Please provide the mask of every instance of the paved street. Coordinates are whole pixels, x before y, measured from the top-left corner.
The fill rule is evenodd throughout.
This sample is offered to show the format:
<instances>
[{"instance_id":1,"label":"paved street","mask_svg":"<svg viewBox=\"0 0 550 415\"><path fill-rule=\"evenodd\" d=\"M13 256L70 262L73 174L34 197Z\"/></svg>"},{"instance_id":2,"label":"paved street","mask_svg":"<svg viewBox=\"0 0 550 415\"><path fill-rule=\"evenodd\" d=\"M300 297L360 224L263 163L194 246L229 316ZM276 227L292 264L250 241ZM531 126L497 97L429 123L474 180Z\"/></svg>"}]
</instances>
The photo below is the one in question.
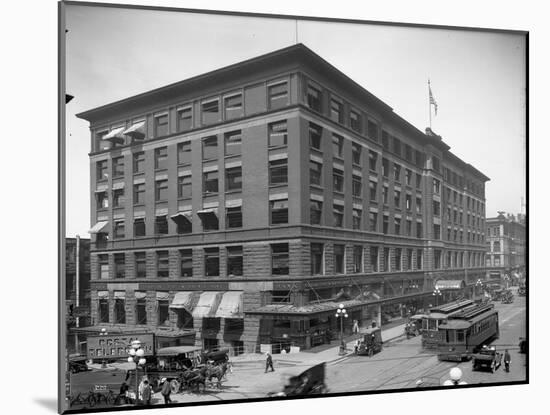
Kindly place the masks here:
<instances>
[{"instance_id":1,"label":"paved street","mask_svg":"<svg viewBox=\"0 0 550 415\"><path fill-rule=\"evenodd\" d=\"M518 338L525 334L525 298L516 296L513 304L496 303L495 308L499 310L500 330L500 338L493 343L501 353L508 347L512 358L511 371L507 374L502 366L495 373L478 371L473 372L471 362L439 362L435 353L422 351L419 337L408 339L400 335L403 331L403 327L399 326L383 331L384 347L382 352L372 357L350 355L339 357L336 346L317 353L303 352L292 354L274 356L275 372L264 373L264 360L262 355L240 356L234 359L234 368L220 389L209 387L204 394L180 393L171 396L173 402L194 402L264 397L270 392L280 391L284 383L285 373L298 367L306 368L316 362L323 361L327 362L327 375L326 382L330 392L367 391L389 389L416 388L418 380L423 380L423 387L440 386L448 377L449 370L455 366L459 366L463 373L463 380L470 384L526 380L525 356L520 354L518 348ZM73 391L89 392L89 382L107 384L116 392L124 378L124 370L111 368L73 375ZM163 404L162 396L158 393L154 395L153 404ZM347 344L352 348L352 341Z\"/></svg>"}]
</instances>

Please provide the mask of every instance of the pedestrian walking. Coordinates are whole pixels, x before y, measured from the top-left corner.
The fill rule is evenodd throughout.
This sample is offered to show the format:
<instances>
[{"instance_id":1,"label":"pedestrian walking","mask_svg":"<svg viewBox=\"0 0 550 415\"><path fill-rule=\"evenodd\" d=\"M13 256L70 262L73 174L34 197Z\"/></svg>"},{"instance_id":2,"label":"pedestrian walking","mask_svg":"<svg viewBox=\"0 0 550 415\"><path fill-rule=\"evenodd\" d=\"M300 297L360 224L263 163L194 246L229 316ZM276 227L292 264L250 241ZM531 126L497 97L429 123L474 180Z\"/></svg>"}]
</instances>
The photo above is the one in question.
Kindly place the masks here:
<instances>
[{"instance_id":1,"label":"pedestrian walking","mask_svg":"<svg viewBox=\"0 0 550 415\"><path fill-rule=\"evenodd\" d=\"M170 395L171 391L170 384L167 380L166 378L162 378L161 381L162 386L161 389L161 393L164 399L164 403L167 404L171 403Z\"/></svg>"},{"instance_id":2,"label":"pedestrian walking","mask_svg":"<svg viewBox=\"0 0 550 415\"><path fill-rule=\"evenodd\" d=\"M357 354L358 352L358 351L360 344L360 339L357 339L354 346L354 353Z\"/></svg>"},{"instance_id":3,"label":"pedestrian walking","mask_svg":"<svg viewBox=\"0 0 550 415\"><path fill-rule=\"evenodd\" d=\"M353 320L353 333L355 334L359 333L359 329L358 320Z\"/></svg>"},{"instance_id":4,"label":"pedestrian walking","mask_svg":"<svg viewBox=\"0 0 550 415\"><path fill-rule=\"evenodd\" d=\"M151 404L151 400L152 390L151 386L148 381L149 380L144 380L143 383L141 394L142 404L148 406Z\"/></svg>"},{"instance_id":5,"label":"pedestrian walking","mask_svg":"<svg viewBox=\"0 0 550 415\"><path fill-rule=\"evenodd\" d=\"M129 403L128 394L129 387L127 383L125 382L124 381L121 385L119 392L119 402L121 402L125 404L128 404Z\"/></svg>"},{"instance_id":6,"label":"pedestrian walking","mask_svg":"<svg viewBox=\"0 0 550 415\"><path fill-rule=\"evenodd\" d=\"M273 373L274 369L273 366L273 362L271 354L268 351L266 354L266 362L265 373L267 373L269 367Z\"/></svg>"},{"instance_id":7,"label":"pedestrian walking","mask_svg":"<svg viewBox=\"0 0 550 415\"><path fill-rule=\"evenodd\" d=\"M504 359L505 367L505 371L508 372L509 372L510 363L511 361L511 357L508 351L508 349L505 349Z\"/></svg>"}]
</instances>

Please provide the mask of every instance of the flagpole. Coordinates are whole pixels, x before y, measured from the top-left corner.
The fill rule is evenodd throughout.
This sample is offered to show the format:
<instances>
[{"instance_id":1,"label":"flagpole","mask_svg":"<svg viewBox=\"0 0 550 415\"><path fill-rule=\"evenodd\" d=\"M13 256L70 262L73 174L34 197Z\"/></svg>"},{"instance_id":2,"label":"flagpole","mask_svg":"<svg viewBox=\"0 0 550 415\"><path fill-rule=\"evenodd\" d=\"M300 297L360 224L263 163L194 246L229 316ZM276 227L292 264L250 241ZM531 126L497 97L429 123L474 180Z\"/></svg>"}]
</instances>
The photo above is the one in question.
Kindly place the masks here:
<instances>
[{"instance_id":1,"label":"flagpole","mask_svg":"<svg viewBox=\"0 0 550 415\"><path fill-rule=\"evenodd\" d=\"M430 81L428 78L428 86L429 90L428 97L429 106L428 104L429 110L429 127L431 131L432 125L431 112L431 108L430 91Z\"/></svg>"}]
</instances>

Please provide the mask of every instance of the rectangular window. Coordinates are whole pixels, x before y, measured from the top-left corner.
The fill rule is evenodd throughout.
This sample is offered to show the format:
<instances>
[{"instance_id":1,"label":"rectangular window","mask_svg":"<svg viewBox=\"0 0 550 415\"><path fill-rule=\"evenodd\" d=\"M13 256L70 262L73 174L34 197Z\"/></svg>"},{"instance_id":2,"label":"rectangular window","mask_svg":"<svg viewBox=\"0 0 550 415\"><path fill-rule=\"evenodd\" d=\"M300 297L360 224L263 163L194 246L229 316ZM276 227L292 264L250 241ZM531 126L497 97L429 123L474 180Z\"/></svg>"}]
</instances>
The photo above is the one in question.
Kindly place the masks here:
<instances>
[{"instance_id":1,"label":"rectangular window","mask_svg":"<svg viewBox=\"0 0 550 415\"><path fill-rule=\"evenodd\" d=\"M405 144L405 159L410 162L412 161L412 148L407 144Z\"/></svg>"},{"instance_id":2,"label":"rectangular window","mask_svg":"<svg viewBox=\"0 0 550 415\"><path fill-rule=\"evenodd\" d=\"M421 214L422 212L422 199L420 197L416 197L416 212L417 214Z\"/></svg>"},{"instance_id":3,"label":"rectangular window","mask_svg":"<svg viewBox=\"0 0 550 415\"><path fill-rule=\"evenodd\" d=\"M145 186L144 182L139 184L134 184L133 189L133 199L134 205L144 204L145 202Z\"/></svg>"},{"instance_id":4,"label":"rectangular window","mask_svg":"<svg viewBox=\"0 0 550 415\"><path fill-rule=\"evenodd\" d=\"M96 180L98 181L107 180L108 176L108 162L107 160L104 160L96 162Z\"/></svg>"},{"instance_id":5,"label":"rectangular window","mask_svg":"<svg viewBox=\"0 0 550 415\"><path fill-rule=\"evenodd\" d=\"M370 201L376 201L377 199L377 182L373 181L369 181L369 193Z\"/></svg>"},{"instance_id":6,"label":"rectangular window","mask_svg":"<svg viewBox=\"0 0 550 415\"><path fill-rule=\"evenodd\" d=\"M316 88L311 85L308 85L307 92L307 101L308 107L315 111L320 112L322 111L322 94L320 90Z\"/></svg>"},{"instance_id":7,"label":"rectangular window","mask_svg":"<svg viewBox=\"0 0 550 415\"><path fill-rule=\"evenodd\" d=\"M375 212L369 212L369 231L376 232L377 232L377 220L378 214Z\"/></svg>"},{"instance_id":8,"label":"rectangular window","mask_svg":"<svg viewBox=\"0 0 550 415\"><path fill-rule=\"evenodd\" d=\"M337 192L343 192L344 190L344 172L341 170L333 168L333 190Z\"/></svg>"},{"instance_id":9,"label":"rectangular window","mask_svg":"<svg viewBox=\"0 0 550 415\"><path fill-rule=\"evenodd\" d=\"M192 116L192 106L184 108L178 110L177 113L177 124L178 132L185 131L192 129L193 125Z\"/></svg>"},{"instance_id":10,"label":"rectangular window","mask_svg":"<svg viewBox=\"0 0 550 415\"><path fill-rule=\"evenodd\" d=\"M225 191L238 191L242 190L242 166L237 167L229 168L225 170L226 181L225 186Z\"/></svg>"},{"instance_id":11,"label":"rectangular window","mask_svg":"<svg viewBox=\"0 0 550 415\"><path fill-rule=\"evenodd\" d=\"M310 223L313 225L320 225L321 223L322 211L322 207L323 203L321 201L311 200L310 201Z\"/></svg>"},{"instance_id":12,"label":"rectangular window","mask_svg":"<svg viewBox=\"0 0 550 415\"><path fill-rule=\"evenodd\" d=\"M360 114L353 110L350 110L350 125L351 129L355 131L360 133L361 131L361 126L362 128L361 118Z\"/></svg>"},{"instance_id":13,"label":"rectangular window","mask_svg":"<svg viewBox=\"0 0 550 415\"><path fill-rule=\"evenodd\" d=\"M213 212L209 212L202 215L200 215L202 222L203 227L203 231L211 231L218 230L219 228L219 220L217 215Z\"/></svg>"},{"instance_id":14,"label":"rectangular window","mask_svg":"<svg viewBox=\"0 0 550 415\"><path fill-rule=\"evenodd\" d=\"M405 181L406 185L407 185L411 186L412 180L412 171L408 169L406 169L405 172Z\"/></svg>"},{"instance_id":15,"label":"rectangular window","mask_svg":"<svg viewBox=\"0 0 550 415\"><path fill-rule=\"evenodd\" d=\"M218 139L216 135L212 136L206 137L202 139L202 159L207 160L218 159Z\"/></svg>"},{"instance_id":16,"label":"rectangular window","mask_svg":"<svg viewBox=\"0 0 550 415\"><path fill-rule=\"evenodd\" d=\"M208 102L203 102L201 107L202 109L202 124L210 124L218 122L220 118L219 99L216 99Z\"/></svg>"},{"instance_id":17,"label":"rectangular window","mask_svg":"<svg viewBox=\"0 0 550 415\"><path fill-rule=\"evenodd\" d=\"M114 256L114 262L115 270L114 268L115 274L115 278L125 278L125 272L126 268L125 263L125 254L123 253L115 253Z\"/></svg>"},{"instance_id":18,"label":"rectangular window","mask_svg":"<svg viewBox=\"0 0 550 415\"><path fill-rule=\"evenodd\" d=\"M388 186L384 185L382 189L382 199L384 204L386 205L388 204L389 190Z\"/></svg>"},{"instance_id":19,"label":"rectangular window","mask_svg":"<svg viewBox=\"0 0 550 415\"><path fill-rule=\"evenodd\" d=\"M353 255L354 273L359 273L363 272L363 247L361 246L354 246L353 249Z\"/></svg>"},{"instance_id":20,"label":"rectangular window","mask_svg":"<svg viewBox=\"0 0 550 415\"><path fill-rule=\"evenodd\" d=\"M412 234L412 220L406 220L406 234L407 236L411 236Z\"/></svg>"},{"instance_id":21,"label":"rectangular window","mask_svg":"<svg viewBox=\"0 0 550 415\"><path fill-rule=\"evenodd\" d=\"M433 192L436 194L440 194L440 181L434 178L433 181Z\"/></svg>"},{"instance_id":22,"label":"rectangular window","mask_svg":"<svg viewBox=\"0 0 550 415\"><path fill-rule=\"evenodd\" d=\"M416 225L416 237L418 238L422 238L423 236L423 229L422 222L417 222Z\"/></svg>"},{"instance_id":23,"label":"rectangular window","mask_svg":"<svg viewBox=\"0 0 550 415\"><path fill-rule=\"evenodd\" d=\"M243 115L243 98L242 94L237 94L239 95L234 95L224 98L224 103L225 119L228 120L244 116Z\"/></svg>"},{"instance_id":24,"label":"rectangular window","mask_svg":"<svg viewBox=\"0 0 550 415\"><path fill-rule=\"evenodd\" d=\"M361 145L360 145L356 143L352 143L352 162L355 164L360 166L361 164L361 157L362 149Z\"/></svg>"},{"instance_id":25,"label":"rectangular window","mask_svg":"<svg viewBox=\"0 0 550 415\"><path fill-rule=\"evenodd\" d=\"M362 229L361 228L362 210L360 209L353 209L353 229L358 230Z\"/></svg>"},{"instance_id":26,"label":"rectangular window","mask_svg":"<svg viewBox=\"0 0 550 415\"><path fill-rule=\"evenodd\" d=\"M345 272L345 246L343 245L334 245L334 272L337 274L344 274Z\"/></svg>"},{"instance_id":27,"label":"rectangular window","mask_svg":"<svg viewBox=\"0 0 550 415\"><path fill-rule=\"evenodd\" d=\"M402 253L402 249L400 248L396 248L395 251L395 269L399 271L400 269L401 271Z\"/></svg>"},{"instance_id":28,"label":"rectangular window","mask_svg":"<svg viewBox=\"0 0 550 415\"><path fill-rule=\"evenodd\" d=\"M310 147L317 150L321 150L322 127L312 123L309 123L309 141Z\"/></svg>"},{"instance_id":29,"label":"rectangular window","mask_svg":"<svg viewBox=\"0 0 550 415\"><path fill-rule=\"evenodd\" d=\"M440 216L440 210L441 210L440 206L440 202L434 200L433 203L433 214L436 216Z\"/></svg>"},{"instance_id":30,"label":"rectangular window","mask_svg":"<svg viewBox=\"0 0 550 415\"><path fill-rule=\"evenodd\" d=\"M144 252L135 252L134 255L136 271L136 278L146 278L146 253Z\"/></svg>"},{"instance_id":31,"label":"rectangular window","mask_svg":"<svg viewBox=\"0 0 550 415\"><path fill-rule=\"evenodd\" d=\"M96 208L99 210L108 208L109 205L107 192L105 191L103 192L97 192L95 193L96 199Z\"/></svg>"},{"instance_id":32,"label":"rectangular window","mask_svg":"<svg viewBox=\"0 0 550 415\"><path fill-rule=\"evenodd\" d=\"M139 152L133 153L133 174L143 173L144 172L145 162L145 153L143 151Z\"/></svg>"},{"instance_id":33,"label":"rectangular window","mask_svg":"<svg viewBox=\"0 0 550 415\"><path fill-rule=\"evenodd\" d=\"M401 180L400 181L401 170L401 166L397 164L395 164L393 165L394 175L394 179L396 182L400 182Z\"/></svg>"},{"instance_id":34,"label":"rectangular window","mask_svg":"<svg viewBox=\"0 0 550 415\"><path fill-rule=\"evenodd\" d=\"M192 142L188 141L186 142L178 143L177 148L177 156L178 164L180 165L187 164L191 164L191 143Z\"/></svg>"},{"instance_id":35,"label":"rectangular window","mask_svg":"<svg viewBox=\"0 0 550 415\"><path fill-rule=\"evenodd\" d=\"M377 141L379 140L378 135L378 125L374 122L369 120L368 123L368 137L375 141Z\"/></svg>"},{"instance_id":36,"label":"rectangular window","mask_svg":"<svg viewBox=\"0 0 550 415\"><path fill-rule=\"evenodd\" d=\"M168 199L168 180L159 180L155 181L155 200L156 202L169 200Z\"/></svg>"},{"instance_id":37,"label":"rectangular window","mask_svg":"<svg viewBox=\"0 0 550 415\"><path fill-rule=\"evenodd\" d=\"M188 175L186 176L179 176L178 179L178 198L191 198L192 196L192 176Z\"/></svg>"},{"instance_id":38,"label":"rectangular window","mask_svg":"<svg viewBox=\"0 0 550 415\"><path fill-rule=\"evenodd\" d=\"M236 206L238 207L230 207L226 208L226 227L229 228L242 228L242 210L241 206Z\"/></svg>"},{"instance_id":39,"label":"rectangular window","mask_svg":"<svg viewBox=\"0 0 550 415\"><path fill-rule=\"evenodd\" d=\"M422 177L421 174L418 174L417 172L416 177L416 187L418 188L422 187L421 186Z\"/></svg>"},{"instance_id":40,"label":"rectangular window","mask_svg":"<svg viewBox=\"0 0 550 415\"><path fill-rule=\"evenodd\" d=\"M146 325L147 323L146 301L146 299L144 298L140 298L136 300L136 324L141 325Z\"/></svg>"},{"instance_id":41,"label":"rectangular window","mask_svg":"<svg viewBox=\"0 0 550 415\"><path fill-rule=\"evenodd\" d=\"M273 160L269 161L269 185L283 185L288 183L288 159L280 159L278 160Z\"/></svg>"},{"instance_id":42,"label":"rectangular window","mask_svg":"<svg viewBox=\"0 0 550 415\"><path fill-rule=\"evenodd\" d=\"M168 216L165 215L161 216L156 216L155 219L155 234L168 234L168 224L167 217Z\"/></svg>"},{"instance_id":43,"label":"rectangular window","mask_svg":"<svg viewBox=\"0 0 550 415\"><path fill-rule=\"evenodd\" d=\"M204 252L205 276L220 276L219 267L219 248L204 248Z\"/></svg>"},{"instance_id":44,"label":"rectangular window","mask_svg":"<svg viewBox=\"0 0 550 415\"><path fill-rule=\"evenodd\" d=\"M243 250L242 246L233 246L231 247L227 247L227 276L243 276Z\"/></svg>"},{"instance_id":45,"label":"rectangular window","mask_svg":"<svg viewBox=\"0 0 550 415\"><path fill-rule=\"evenodd\" d=\"M361 197L362 193L362 180L361 176L353 175L352 186L352 195L355 197Z\"/></svg>"},{"instance_id":46,"label":"rectangular window","mask_svg":"<svg viewBox=\"0 0 550 415\"><path fill-rule=\"evenodd\" d=\"M98 266L100 279L108 279L109 277L109 266L108 255L104 254L100 254L102 255L98 255Z\"/></svg>"},{"instance_id":47,"label":"rectangular window","mask_svg":"<svg viewBox=\"0 0 550 415\"><path fill-rule=\"evenodd\" d=\"M270 202L270 211L271 225L284 224L288 224L288 200L274 200Z\"/></svg>"},{"instance_id":48,"label":"rectangular window","mask_svg":"<svg viewBox=\"0 0 550 415\"><path fill-rule=\"evenodd\" d=\"M332 138L333 156L338 158L342 158L343 156L343 137L333 133Z\"/></svg>"},{"instance_id":49,"label":"rectangular window","mask_svg":"<svg viewBox=\"0 0 550 415\"><path fill-rule=\"evenodd\" d=\"M393 152L400 157L402 156L401 149L401 141L395 137L392 137L393 145Z\"/></svg>"},{"instance_id":50,"label":"rectangular window","mask_svg":"<svg viewBox=\"0 0 550 415\"><path fill-rule=\"evenodd\" d=\"M167 168L167 163L168 159L167 152L167 147L161 147L163 148L158 148L154 150L154 158L155 156L154 166L156 170L163 170Z\"/></svg>"},{"instance_id":51,"label":"rectangular window","mask_svg":"<svg viewBox=\"0 0 550 415\"><path fill-rule=\"evenodd\" d=\"M382 130L382 145L384 150L388 150L389 152L389 135L386 131Z\"/></svg>"},{"instance_id":52,"label":"rectangular window","mask_svg":"<svg viewBox=\"0 0 550 415\"><path fill-rule=\"evenodd\" d=\"M213 194L217 194L218 192L218 171L211 171L209 172L204 172L203 175L203 193L206 195Z\"/></svg>"},{"instance_id":53,"label":"rectangular window","mask_svg":"<svg viewBox=\"0 0 550 415\"><path fill-rule=\"evenodd\" d=\"M114 224L114 238L116 239L120 239L125 237L125 222L123 221L115 221Z\"/></svg>"},{"instance_id":54,"label":"rectangular window","mask_svg":"<svg viewBox=\"0 0 550 415\"><path fill-rule=\"evenodd\" d=\"M160 137L168 135L169 131L168 122L168 115L167 114L163 115L154 117L155 137Z\"/></svg>"},{"instance_id":55,"label":"rectangular window","mask_svg":"<svg viewBox=\"0 0 550 415\"><path fill-rule=\"evenodd\" d=\"M432 156L432 166L434 171L439 172L440 172L440 163L439 159L435 156Z\"/></svg>"},{"instance_id":56,"label":"rectangular window","mask_svg":"<svg viewBox=\"0 0 550 415\"><path fill-rule=\"evenodd\" d=\"M241 154L241 147L242 139L241 130L230 132L224 134L225 150L225 156L232 156Z\"/></svg>"},{"instance_id":57,"label":"rectangular window","mask_svg":"<svg viewBox=\"0 0 550 415\"><path fill-rule=\"evenodd\" d=\"M193 277L193 266L192 249L183 249L179 250L180 262L180 277Z\"/></svg>"},{"instance_id":58,"label":"rectangular window","mask_svg":"<svg viewBox=\"0 0 550 415\"><path fill-rule=\"evenodd\" d=\"M383 158L382 161L382 173L384 177L389 177L389 160L385 158Z\"/></svg>"},{"instance_id":59,"label":"rectangular window","mask_svg":"<svg viewBox=\"0 0 550 415\"><path fill-rule=\"evenodd\" d=\"M378 269L379 257L379 248L377 247L372 247L372 245L369 249L370 255L370 260L372 272L378 272L379 268Z\"/></svg>"},{"instance_id":60,"label":"rectangular window","mask_svg":"<svg viewBox=\"0 0 550 415\"><path fill-rule=\"evenodd\" d=\"M331 99L330 109L330 118L334 121L339 123L343 123L343 104L337 100Z\"/></svg>"},{"instance_id":61,"label":"rectangular window","mask_svg":"<svg viewBox=\"0 0 550 415\"><path fill-rule=\"evenodd\" d=\"M334 204L333 207L333 217L334 227L343 227L344 206Z\"/></svg>"},{"instance_id":62,"label":"rectangular window","mask_svg":"<svg viewBox=\"0 0 550 415\"><path fill-rule=\"evenodd\" d=\"M287 135L288 137L287 128L287 122L285 121L278 122L269 124L268 131L269 136L268 139L268 143L269 147L278 147L287 145Z\"/></svg>"},{"instance_id":63,"label":"rectangular window","mask_svg":"<svg viewBox=\"0 0 550 415\"><path fill-rule=\"evenodd\" d=\"M394 204L396 208L400 209L401 207L401 200L400 195L401 197L401 192L396 190L394 190Z\"/></svg>"},{"instance_id":64,"label":"rectangular window","mask_svg":"<svg viewBox=\"0 0 550 415\"><path fill-rule=\"evenodd\" d=\"M158 300L157 302L158 316L158 325L169 325L169 301L167 300Z\"/></svg>"},{"instance_id":65,"label":"rectangular window","mask_svg":"<svg viewBox=\"0 0 550 415\"><path fill-rule=\"evenodd\" d=\"M400 235L401 233L401 218L394 218L394 232L396 235Z\"/></svg>"},{"instance_id":66,"label":"rectangular window","mask_svg":"<svg viewBox=\"0 0 550 415\"><path fill-rule=\"evenodd\" d=\"M160 278L167 278L169 275L169 252L167 251L158 251L156 252L157 266L157 277Z\"/></svg>"},{"instance_id":67,"label":"rectangular window","mask_svg":"<svg viewBox=\"0 0 550 415\"><path fill-rule=\"evenodd\" d=\"M387 215L383 215L383 232L384 234L388 234L389 228L389 216Z\"/></svg>"},{"instance_id":68,"label":"rectangular window","mask_svg":"<svg viewBox=\"0 0 550 415\"><path fill-rule=\"evenodd\" d=\"M324 251L323 244L317 243L311 243L311 275L322 275L324 270L323 269L323 253Z\"/></svg>"},{"instance_id":69,"label":"rectangular window","mask_svg":"<svg viewBox=\"0 0 550 415\"><path fill-rule=\"evenodd\" d=\"M288 243L281 243L279 244L271 244L271 257L272 275L289 275L289 247Z\"/></svg>"},{"instance_id":70,"label":"rectangular window","mask_svg":"<svg viewBox=\"0 0 550 415\"><path fill-rule=\"evenodd\" d=\"M423 259L423 253L422 249L418 249L416 252L416 268L417 270L421 270L423 267L423 262L422 257Z\"/></svg>"},{"instance_id":71,"label":"rectangular window","mask_svg":"<svg viewBox=\"0 0 550 415\"><path fill-rule=\"evenodd\" d=\"M322 184L322 165L323 164L312 161L311 160L309 164L310 166L310 184L312 185L316 185L321 186Z\"/></svg>"},{"instance_id":72,"label":"rectangular window","mask_svg":"<svg viewBox=\"0 0 550 415\"><path fill-rule=\"evenodd\" d=\"M388 248L383 248L383 267L382 271L385 272L390 271L390 249Z\"/></svg>"},{"instance_id":73,"label":"rectangular window","mask_svg":"<svg viewBox=\"0 0 550 415\"><path fill-rule=\"evenodd\" d=\"M121 157L117 157L112 159L113 177L114 178L119 177L123 177L124 175L124 158L123 156Z\"/></svg>"},{"instance_id":74,"label":"rectangular window","mask_svg":"<svg viewBox=\"0 0 550 415\"><path fill-rule=\"evenodd\" d=\"M438 240L441 239L441 234L440 225L436 224L434 224L433 227L434 239Z\"/></svg>"},{"instance_id":75,"label":"rectangular window","mask_svg":"<svg viewBox=\"0 0 550 415\"><path fill-rule=\"evenodd\" d=\"M138 218L134 219L134 237L142 237L146 235L145 224L145 219L143 218Z\"/></svg>"},{"instance_id":76,"label":"rectangular window","mask_svg":"<svg viewBox=\"0 0 550 415\"><path fill-rule=\"evenodd\" d=\"M286 81L284 82L268 86L268 93L269 109L275 109L280 108L286 106L288 103L288 84Z\"/></svg>"},{"instance_id":77,"label":"rectangular window","mask_svg":"<svg viewBox=\"0 0 550 415\"><path fill-rule=\"evenodd\" d=\"M369 169L372 171L376 171L377 169L377 159L378 155L376 152L369 150Z\"/></svg>"},{"instance_id":78,"label":"rectangular window","mask_svg":"<svg viewBox=\"0 0 550 415\"><path fill-rule=\"evenodd\" d=\"M115 189L113 192L113 207L123 207L125 203L124 190L125 189Z\"/></svg>"},{"instance_id":79,"label":"rectangular window","mask_svg":"<svg viewBox=\"0 0 550 415\"><path fill-rule=\"evenodd\" d=\"M109 323L109 303L107 299L99 299L98 304L99 323Z\"/></svg>"},{"instance_id":80,"label":"rectangular window","mask_svg":"<svg viewBox=\"0 0 550 415\"><path fill-rule=\"evenodd\" d=\"M408 194L406 194L405 200L406 210L408 211L412 211L412 195Z\"/></svg>"},{"instance_id":81,"label":"rectangular window","mask_svg":"<svg viewBox=\"0 0 550 415\"><path fill-rule=\"evenodd\" d=\"M441 269L441 251L439 250L435 250L434 253L434 268L437 269Z\"/></svg>"}]
</instances>

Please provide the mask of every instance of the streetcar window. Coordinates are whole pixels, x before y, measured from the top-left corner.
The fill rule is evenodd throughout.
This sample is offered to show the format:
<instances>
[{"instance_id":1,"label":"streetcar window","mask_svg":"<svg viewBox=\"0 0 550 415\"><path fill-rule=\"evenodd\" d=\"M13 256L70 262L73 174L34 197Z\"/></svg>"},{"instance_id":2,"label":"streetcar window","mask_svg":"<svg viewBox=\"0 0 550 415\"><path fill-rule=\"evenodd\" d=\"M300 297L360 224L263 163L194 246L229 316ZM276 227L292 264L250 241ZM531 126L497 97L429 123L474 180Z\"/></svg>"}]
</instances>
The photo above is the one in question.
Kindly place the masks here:
<instances>
[{"instance_id":1,"label":"streetcar window","mask_svg":"<svg viewBox=\"0 0 550 415\"><path fill-rule=\"evenodd\" d=\"M428 321L428 330L436 330L437 328L437 324L435 319L431 319L429 320Z\"/></svg>"},{"instance_id":2,"label":"streetcar window","mask_svg":"<svg viewBox=\"0 0 550 415\"><path fill-rule=\"evenodd\" d=\"M464 331L460 330L458 331L456 331L456 337L457 335L456 341L459 342L463 343L464 341Z\"/></svg>"}]
</instances>

